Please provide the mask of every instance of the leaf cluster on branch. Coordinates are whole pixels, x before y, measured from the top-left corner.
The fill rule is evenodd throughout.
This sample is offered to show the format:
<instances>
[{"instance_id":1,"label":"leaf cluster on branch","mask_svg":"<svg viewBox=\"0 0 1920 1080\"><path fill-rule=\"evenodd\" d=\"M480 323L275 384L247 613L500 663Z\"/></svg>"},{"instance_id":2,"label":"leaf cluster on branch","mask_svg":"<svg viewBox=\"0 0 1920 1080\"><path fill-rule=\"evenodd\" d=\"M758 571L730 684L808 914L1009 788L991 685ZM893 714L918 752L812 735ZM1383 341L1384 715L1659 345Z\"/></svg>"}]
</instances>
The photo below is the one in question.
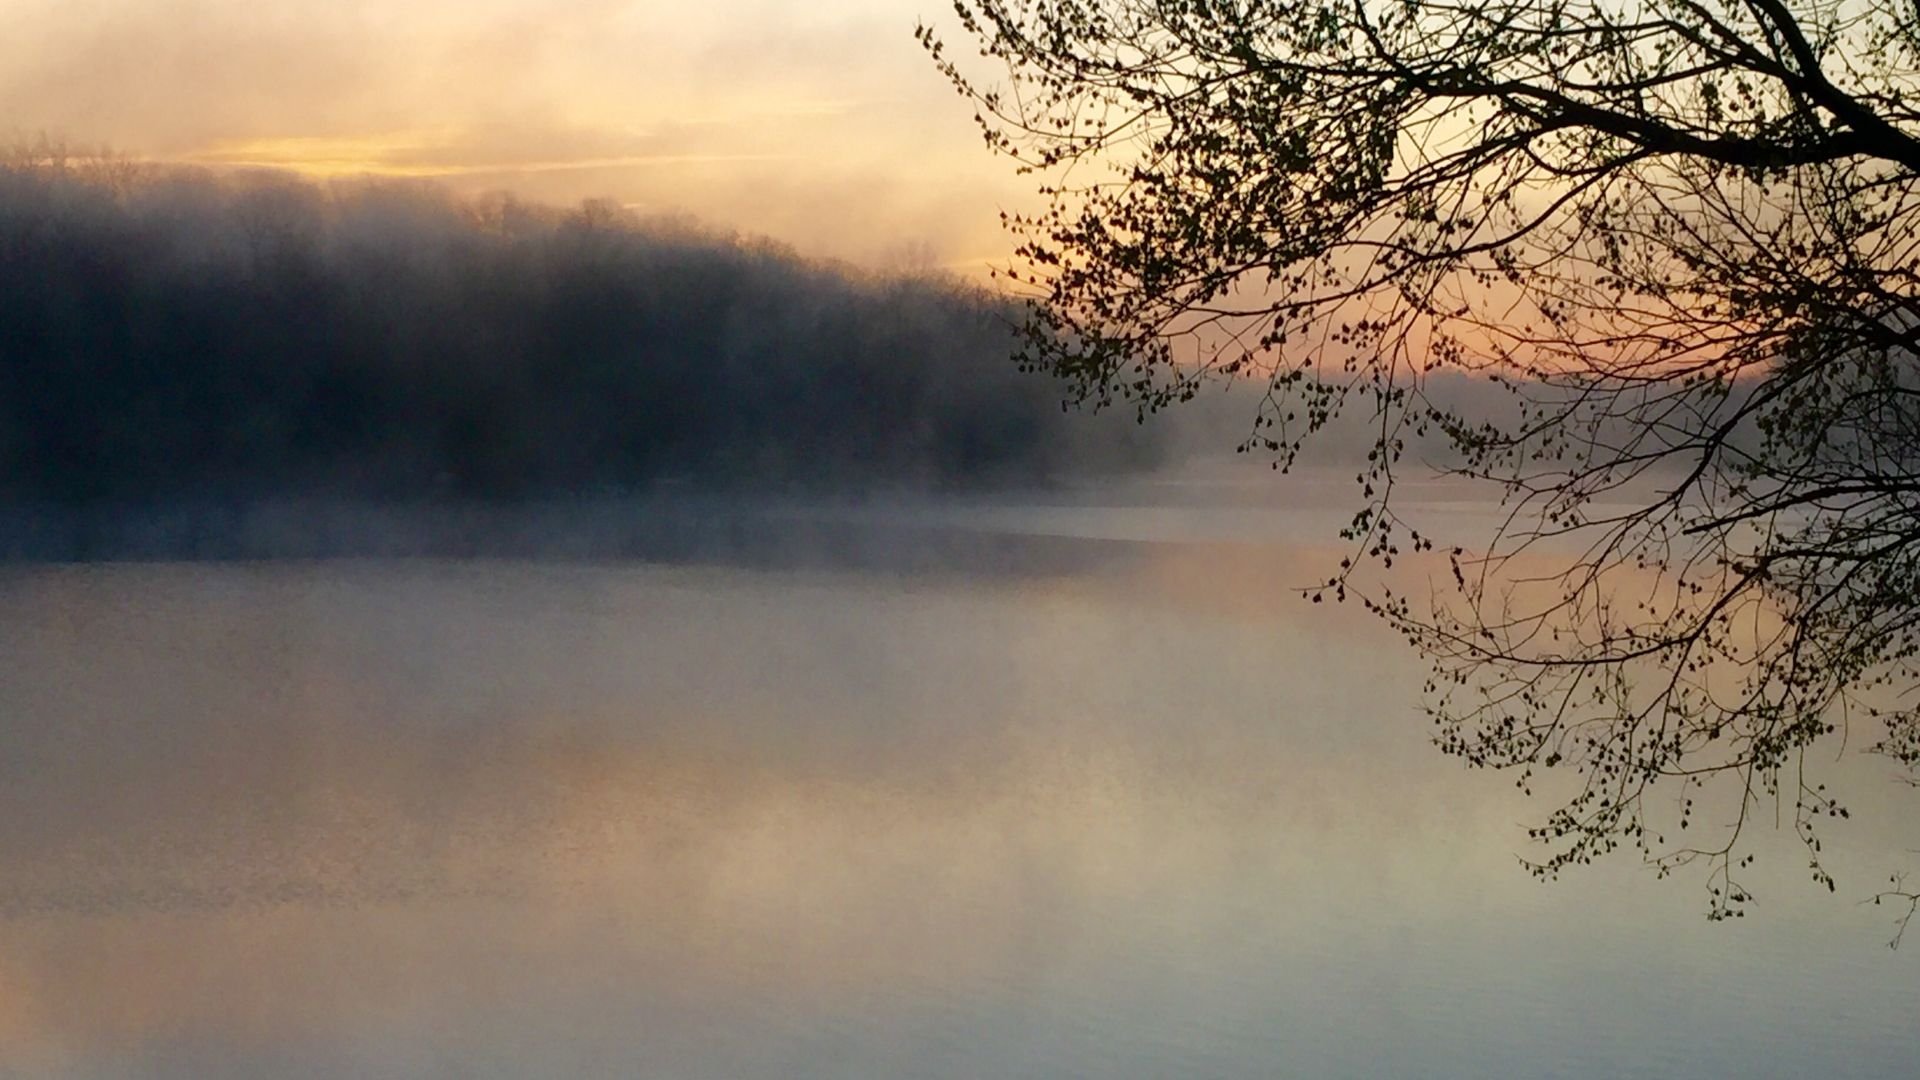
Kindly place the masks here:
<instances>
[{"instance_id":1,"label":"leaf cluster on branch","mask_svg":"<svg viewBox=\"0 0 1920 1080\"><path fill-rule=\"evenodd\" d=\"M1629 845L1664 871L1704 861L1715 918L1742 912L1743 827L1762 806L1789 807L1816 880L1831 889L1818 827L1848 813L1808 767L1816 747L1869 744L1909 769L1920 765L1920 248L1920 2L1843 0L958 0L957 20L982 59L957 61L934 29L921 28L921 43L973 106L989 145L1038 177L1047 209L1007 220L1022 242L1012 278L1030 298L1023 362L1068 377L1081 400L1151 410L1189 399L1214 376L1263 379L1265 399L1242 450L1269 452L1281 469L1342 412L1363 416L1377 435L1348 535L1359 550L1315 595L1359 596L1434 659L1429 701L1441 747L1475 765L1577 778L1536 830L1543 877ZM1437 442L1451 471L1503 485L1507 515L1483 547L1446 552L1451 581L1428 598L1357 577L1362 566L1433 547L1393 501L1396 475ZM1509 390L1513 407L1493 414L1453 406L1428 390L1442 371L1469 372ZM1697 826L1710 806L1726 827Z\"/></svg>"}]
</instances>

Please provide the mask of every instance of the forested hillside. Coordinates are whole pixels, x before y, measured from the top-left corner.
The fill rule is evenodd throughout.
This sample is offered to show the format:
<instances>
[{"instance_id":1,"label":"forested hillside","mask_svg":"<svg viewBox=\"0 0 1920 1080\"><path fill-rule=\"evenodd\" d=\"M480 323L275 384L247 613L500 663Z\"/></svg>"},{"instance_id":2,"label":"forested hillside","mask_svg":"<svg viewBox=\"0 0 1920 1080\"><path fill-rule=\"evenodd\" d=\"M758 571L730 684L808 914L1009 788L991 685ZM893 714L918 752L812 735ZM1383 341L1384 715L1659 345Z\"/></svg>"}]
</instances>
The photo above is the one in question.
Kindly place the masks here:
<instances>
[{"instance_id":1,"label":"forested hillside","mask_svg":"<svg viewBox=\"0 0 1920 1080\"><path fill-rule=\"evenodd\" d=\"M361 182L320 186L277 174L229 177L126 166L88 169L38 163L0 169L0 498L16 502L133 502L307 495L381 499L451 496L493 499L615 493L667 482L721 488L889 484L940 487L1043 480L1069 469L1143 464L1154 451L1129 418L1093 423L1063 414L1057 385L1011 367L1007 311L986 293L940 276L885 276L810 263L781 248L680 224L643 221L603 203L563 212L497 198L463 202L427 185Z\"/></svg>"}]
</instances>

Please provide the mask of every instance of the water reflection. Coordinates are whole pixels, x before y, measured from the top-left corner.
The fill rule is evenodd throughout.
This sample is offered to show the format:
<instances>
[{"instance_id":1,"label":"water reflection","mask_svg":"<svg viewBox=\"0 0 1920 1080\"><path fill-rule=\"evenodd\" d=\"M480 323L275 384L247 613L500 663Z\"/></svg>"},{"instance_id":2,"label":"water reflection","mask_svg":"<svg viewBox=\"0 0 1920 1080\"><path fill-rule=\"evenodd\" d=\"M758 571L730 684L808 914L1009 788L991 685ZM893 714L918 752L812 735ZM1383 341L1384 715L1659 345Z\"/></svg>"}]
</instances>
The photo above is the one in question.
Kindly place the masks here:
<instances>
[{"instance_id":1,"label":"water reflection","mask_svg":"<svg viewBox=\"0 0 1920 1080\"><path fill-rule=\"evenodd\" d=\"M1299 552L1244 544L1159 544L1087 573L1015 576L491 563L100 567L12 572L0 594L0 1074L30 1076L1058 1076L1904 1074L1912 1063L1912 953L1884 953L1885 921L1784 876L1747 927L1708 927L1698 892L1616 866L1543 888L1513 867L1527 805L1432 754L1413 705L1419 669L1363 615L1298 605ZM1865 826L1847 835L1874 874L1898 842Z\"/></svg>"}]
</instances>

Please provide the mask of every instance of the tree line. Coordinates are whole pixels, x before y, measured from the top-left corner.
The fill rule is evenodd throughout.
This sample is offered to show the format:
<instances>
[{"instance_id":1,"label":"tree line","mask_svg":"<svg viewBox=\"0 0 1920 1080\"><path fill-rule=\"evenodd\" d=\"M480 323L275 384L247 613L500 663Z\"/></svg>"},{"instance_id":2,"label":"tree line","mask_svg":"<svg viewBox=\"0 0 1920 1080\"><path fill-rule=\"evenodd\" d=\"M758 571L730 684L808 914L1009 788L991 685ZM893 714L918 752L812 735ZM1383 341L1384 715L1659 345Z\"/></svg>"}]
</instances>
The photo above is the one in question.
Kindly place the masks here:
<instances>
[{"instance_id":1,"label":"tree line","mask_svg":"<svg viewBox=\"0 0 1920 1080\"><path fill-rule=\"evenodd\" d=\"M735 238L684 222L644 220L602 201L563 212L498 196L462 201L432 186L364 181L323 186L280 174L226 176L101 161L77 162L43 152L0 165L0 499L16 502L127 502L309 495L385 499L451 496L492 499L614 493L664 483L733 487L905 484L943 487L1043 480L1068 469L1138 464L1154 454L1147 436L1121 424L1081 427L1062 415L1057 387L1013 368L1005 302L948 276L879 274L809 262L770 242Z\"/></svg>"}]
</instances>

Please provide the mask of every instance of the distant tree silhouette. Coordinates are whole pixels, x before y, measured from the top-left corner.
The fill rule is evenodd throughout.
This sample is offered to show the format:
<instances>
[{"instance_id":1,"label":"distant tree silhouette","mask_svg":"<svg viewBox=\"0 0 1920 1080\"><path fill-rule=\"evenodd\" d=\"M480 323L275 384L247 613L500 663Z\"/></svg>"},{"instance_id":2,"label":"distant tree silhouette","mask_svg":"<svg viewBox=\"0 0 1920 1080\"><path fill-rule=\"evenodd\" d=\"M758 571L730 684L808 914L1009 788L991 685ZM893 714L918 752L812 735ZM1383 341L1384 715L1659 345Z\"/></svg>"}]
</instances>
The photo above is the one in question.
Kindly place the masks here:
<instances>
[{"instance_id":1,"label":"distant tree silhouette","mask_svg":"<svg viewBox=\"0 0 1920 1080\"><path fill-rule=\"evenodd\" d=\"M1005 358L1015 313L980 289L939 276L892 277L811 263L766 242L737 240L683 224L642 221L605 202L562 213L499 197L464 203L425 185L363 182L322 187L276 173L227 177L133 165L41 143L14 151L0 167L0 500L86 504L313 495L390 499L447 496L494 499L618 492L670 480L713 488L901 484L943 487L1039 480L1079 466L1124 466L1152 456L1149 440L1115 426L1091 437L1064 422L1055 389L1015 371Z\"/></svg>"}]
</instances>

